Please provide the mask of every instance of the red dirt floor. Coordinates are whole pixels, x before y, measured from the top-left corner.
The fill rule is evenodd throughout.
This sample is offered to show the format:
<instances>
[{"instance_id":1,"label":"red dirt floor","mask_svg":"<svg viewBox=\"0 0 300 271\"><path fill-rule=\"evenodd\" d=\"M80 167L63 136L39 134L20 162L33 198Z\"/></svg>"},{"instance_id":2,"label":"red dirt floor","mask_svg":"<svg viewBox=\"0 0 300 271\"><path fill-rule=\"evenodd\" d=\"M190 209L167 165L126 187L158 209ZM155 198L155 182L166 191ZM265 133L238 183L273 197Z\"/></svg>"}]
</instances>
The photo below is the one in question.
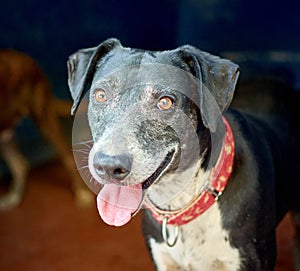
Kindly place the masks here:
<instances>
[{"instance_id":1,"label":"red dirt floor","mask_svg":"<svg viewBox=\"0 0 300 271\"><path fill-rule=\"evenodd\" d=\"M70 271L91 271L95 270L124 271L154 271L153 267L144 242L141 231L140 216L135 217L129 224L121 228L115 228L105 225L98 216L95 206L83 209L77 207L74 203L67 175L60 163L52 160L31 170L28 180L26 193L22 204L14 210L0 213L0 271L7 271ZM275 271L293 271L291 252L291 241L293 229L288 215L278 228L278 262Z\"/></svg>"}]
</instances>

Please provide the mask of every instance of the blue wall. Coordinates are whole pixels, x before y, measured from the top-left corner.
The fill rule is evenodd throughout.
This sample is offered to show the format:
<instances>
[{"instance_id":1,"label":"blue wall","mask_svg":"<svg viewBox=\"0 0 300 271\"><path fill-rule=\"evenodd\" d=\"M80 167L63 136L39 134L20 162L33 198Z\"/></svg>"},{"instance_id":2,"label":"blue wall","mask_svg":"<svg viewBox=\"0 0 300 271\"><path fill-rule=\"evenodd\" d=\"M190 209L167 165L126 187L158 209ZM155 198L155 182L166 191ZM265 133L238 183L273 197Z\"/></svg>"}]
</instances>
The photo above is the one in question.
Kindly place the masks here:
<instances>
[{"instance_id":1,"label":"blue wall","mask_svg":"<svg viewBox=\"0 0 300 271\"><path fill-rule=\"evenodd\" d=\"M146 1L136 0L130 1L112 0L108 1L100 0L70 1L72 0L55 1L25 0L27 1L8 0L0 2L0 47L11 47L28 53L36 59L46 72L54 87L55 95L65 97L67 92L65 64L69 55L80 48L94 46L109 37L118 37L124 45L149 49L163 49L170 48L187 43L193 44L202 49L217 53L228 51L253 50L258 52L269 50L300 51L300 0L275 1L269 0L184 0L158 0Z\"/></svg>"}]
</instances>

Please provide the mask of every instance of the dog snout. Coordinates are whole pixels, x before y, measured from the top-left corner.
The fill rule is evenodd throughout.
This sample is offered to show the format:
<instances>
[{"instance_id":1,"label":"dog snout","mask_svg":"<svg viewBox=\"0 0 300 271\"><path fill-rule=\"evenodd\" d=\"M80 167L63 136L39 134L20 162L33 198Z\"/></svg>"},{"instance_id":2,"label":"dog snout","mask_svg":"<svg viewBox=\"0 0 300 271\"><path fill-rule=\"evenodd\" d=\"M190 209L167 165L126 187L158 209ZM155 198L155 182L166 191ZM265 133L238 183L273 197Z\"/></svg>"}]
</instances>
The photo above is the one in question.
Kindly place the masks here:
<instances>
[{"instance_id":1,"label":"dog snout","mask_svg":"<svg viewBox=\"0 0 300 271\"><path fill-rule=\"evenodd\" d=\"M105 180L116 180L120 181L126 178L130 172L131 168L132 160L130 156L126 155L119 155L113 156L107 155L103 153L96 153L93 160L93 165L97 175L101 178Z\"/></svg>"}]
</instances>

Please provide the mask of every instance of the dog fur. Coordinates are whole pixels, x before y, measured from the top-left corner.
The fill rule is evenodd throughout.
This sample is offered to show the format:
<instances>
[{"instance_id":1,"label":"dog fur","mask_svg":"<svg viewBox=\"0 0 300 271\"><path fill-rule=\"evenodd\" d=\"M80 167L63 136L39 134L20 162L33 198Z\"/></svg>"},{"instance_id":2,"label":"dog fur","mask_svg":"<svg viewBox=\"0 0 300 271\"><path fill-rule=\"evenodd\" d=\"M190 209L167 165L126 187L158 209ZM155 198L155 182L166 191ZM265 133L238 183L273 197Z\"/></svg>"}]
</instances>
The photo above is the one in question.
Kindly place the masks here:
<instances>
[{"instance_id":1,"label":"dog fur","mask_svg":"<svg viewBox=\"0 0 300 271\"><path fill-rule=\"evenodd\" d=\"M171 51L153 52L123 47L117 39L110 39L93 48L80 50L71 56L68 63L70 91L74 100L73 114L86 92L90 89L88 119L94 143L89 155L89 167L92 175L96 181L105 185L117 184L121 186L138 186L157 170L168 154L172 152L172 158L144 193L155 203L174 189L185 178L179 178L174 182L170 180L178 165L179 153L183 148L178 137L166 123L180 110L188 116L197 133L200 148L198 159L199 166L197 175L182 194L159 208L170 211L182 208L192 200L211 172L211 165L206 162L209 158L216 161L218 156L214 157L210 148L210 134L218 132L219 128L215 118L218 113L201 99L199 107L180 93L173 93L165 89L159 91L154 87L131 86L125 92L121 73L107 81L101 80L118 70L145 64L162 64L177 67L193 75L210 90L220 110L232 128L236 146L233 170L225 190L219 200L203 214L187 224L180 226L180 235L175 247L170 247L165 243L161 233L161 226L154 218L149 210L143 210L143 231L157 270L161 271L180 270L212 270L217 271L274 270L276 255L275 228L289 209L299 218L300 193L299 124L294 106L299 103L291 89L274 81L253 81L247 84L240 84L237 91L239 97L235 103L236 109L229 108L237 82L239 67L230 61L209 54L189 45L183 46ZM169 112L160 112L157 108L158 100L164 95L174 97L176 104ZM125 170L108 171L103 162L125 164ZM107 99L103 104L95 101L98 89L106 91ZM175 226L167 225L170 238L174 237ZM197 89L199 100L203 97L202 89ZM147 77L147 73L142 71L142 76Z\"/></svg>"},{"instance_id":2,"label":"dog fur","mask_svg":"<svg viewBox=\"0 0 300 271\"><path fill-rule=\"evenodd\" d=\"M9 49L2 49L0 52L0 91L1 95L0 104L1 109L0 122L0 151L12 174L12 181L8 193L0 197L0 209L5 210L12 208L21 202L24 191L25 184L29 168L29 164L20 152L14 139L14 132L16 127L22 118L27 117L31 118L45 137L55 148L65 167L73 181L72 185L75 193L77 204L84 205L90 204L90 194L85 188L85 186L77 172L73 157L70 151L61 126L59 122L59 112L66 111L70 108L68 104L57 100L52 96L49 83L46 77L34 60L28 56L20 52Z\"/></svg>"}]
</instances>

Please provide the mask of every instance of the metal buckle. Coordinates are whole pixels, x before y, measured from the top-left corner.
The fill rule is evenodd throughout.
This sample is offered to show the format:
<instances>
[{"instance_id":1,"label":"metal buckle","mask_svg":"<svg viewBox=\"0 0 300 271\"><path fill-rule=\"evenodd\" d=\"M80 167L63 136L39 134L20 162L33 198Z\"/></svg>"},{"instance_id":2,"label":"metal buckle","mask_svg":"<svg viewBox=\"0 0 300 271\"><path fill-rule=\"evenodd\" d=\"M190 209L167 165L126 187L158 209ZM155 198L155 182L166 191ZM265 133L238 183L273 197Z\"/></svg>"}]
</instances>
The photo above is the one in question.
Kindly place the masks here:
<instances>
[{"instance_id":1,"label":"metal buckle","mask_svg":"<svg viewBox=\"0 0 300 271\"><path fill-rule=\"evenodd\" d=\"M218 201L219 198L222 194L222 192L217 190L214 188L210 186L207 186L207 191L212 194L212 195L215 199L215 201Z\"/></svg>"}]
</instances>

